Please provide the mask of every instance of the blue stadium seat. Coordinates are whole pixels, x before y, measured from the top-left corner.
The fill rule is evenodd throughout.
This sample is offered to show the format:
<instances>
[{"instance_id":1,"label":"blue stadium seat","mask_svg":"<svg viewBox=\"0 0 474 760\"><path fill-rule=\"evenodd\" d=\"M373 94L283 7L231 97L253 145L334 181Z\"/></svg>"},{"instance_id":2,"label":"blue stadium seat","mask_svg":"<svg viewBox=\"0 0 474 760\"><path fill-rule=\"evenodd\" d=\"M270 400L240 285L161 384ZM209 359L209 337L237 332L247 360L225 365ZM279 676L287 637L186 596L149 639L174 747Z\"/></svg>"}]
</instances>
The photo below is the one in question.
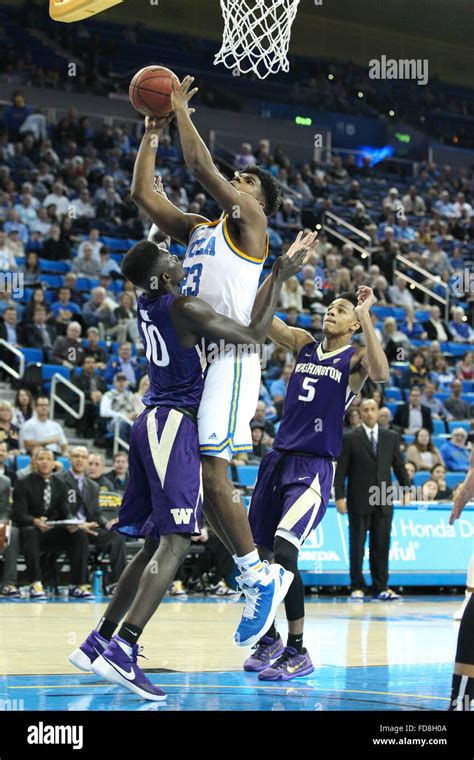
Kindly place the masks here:
<instances>
[{"instance_id":1,"label":"blue stadium seat","mask_svg":"<svg viewBox=\"0 0 474 760\"><path fill-rule=\"evenodd\" d=\"M430 475L429 471L419 471L414 474L413 479L413 484L418 487L422 485L426 480L430 479Z\"/></svg>"},{"instance_id":2,"label":"blue stadium seat","mask_svg":"<svg viewBox=\"0 0 474 760\"><path fill-rule=\"evenodd\" d=\"M240 485L245 486L251 487L255 486L258 470L258 466L250 465L242 465L236 467L237 477L237 481Z\"/></svg>"},{"instance_id":3,"label":"blue stadium seat","mask_svg":"<svg viewBox=\"0 0 474 760\"><path fill-rule=\"evenodd\" d=\"M31 348L25 348L21 347L20 349L25 357L27 363L35 363L43 361L43 353L41 349Z\"/></svg>"},{"instance_id":4,"label":"blue stadium seat","mask_svg":"<svg viewBox=\"0 0 474 760\"><path fill-rule=\"evenodd\" d=\"M40 268L42 273L50 273L65 274L71 270L71 264L66 261L52 261L43 259L39 259Z\"/></svg>"},{"instance_id":5,"label":"blue stadium seat","mask_svg":"<svg viewBox=\"0 0 474 760\"><path fill-rule=\"evenodd\" d=\"M471 429L471 425L470 420L454 420L448 422L448 429L451 434L455 428L462 428L469 433Z\"/></svg>"},{"instance_id":6,"label":"blue stadium seat","mask_svg":"<svg viewBox=\"0 0 474 760\"><path fill-rule=\"evenodd\" d=\"M70 468L70 462L69 458L65 457L58 457L57 460L58 461L62 463L64 468L64 472L68 471Z\"/></svg>"},{"instance_id":7,"label":"blue stadium seat","mask_svg":"<svg viewBox=\"0 0 474 760\"><path fill-rule=\"evenodd\" d=\"M385 405L390 411L393 417L397 408L400 404L400 402L387 402Z\"/></svg>"},{"instance_id":8,"label":"blue stadium seat","mask_svg":"<svg viewBox=\"0 0 474 760\"><path fill-rule=\"evenodd\" d=\"M89 279L89 278L82 277L78 277L76 281L76 288L79 290L88 291L90 290Z\"/></svg>"},{"instance_id":9,"label":"blue stadium seat","mask_svg":"<svg viewBox=\"0 0 474 760\"><path fill-rule=\"evenodd\" d=\"M42 371L42 375L43 383L47 383L51 381L52 378L55 373L59 373L67 379L69 379L70 373L69 369L61 365L43 364L41 369Z\"/></svg>"},{"instance_id":10,"label":"blue stadium seat","mask_svg":"<svg viewBox=\"0 0 474 760\"><path fill-rule=\"evenodd\" d=\"M110 237L102 237L102 235L100 239L103 244L109 247L111 251L126 251L130 247L127 240Z\"/></svg>"},{"instance_id":11,"label":"blue stadium seat","mask_svg":"<svg viewBox=\"0 0 474 760\"><path fill-rule=\"evenodd\" d=\"M446 433L442 434L432 435L432 442L435 447L439 448L445 443L449 440L449 436Z\"/></svg>"},{"instance_id":12,"label":"blue stadium seat","mask_svg":"<svg viewBox=\"0 0 474 760\"><path fill-rule=\"evenodd\" d=\"M450 394L446 392L439 391L434 393L434 397L438 399L442 402L444 403L445 402L449 399L450 395Z\"/></svg>"},{"instance_id":13,"label":"blue stadium seat","mask_svg":"<svg viewBox=\"0 0 474 760\"><path fill-rule=\"evenodd\" d=\"M48 285L48 287L55 288L61 287L62 283L62 277L58 274L44 274L42 273L40 278L42 282Z\"/></svg>"},{"instance_id":14,"label":"blue stadium seat","mask_svg":"<svg viewBox=\"0 0 474 760\"><path fill-rule=\"evenodd\" d=\"M299 314L298 317L297 322L300 327L305 328L310 327L311 325L311 319L312 321L311 315L307 314Z\"/></svg>"},{"instance_id":15,"label":"blue stadium seat","mask_svg":"<svg viewBox=\"0 0 474 760\"><path fill-rule=\"evenodd\" d=\"M440 419L433 419L433 433L434 435L443 434L446 432L444 421Z\"/></svg>"},{"instance_id":16,"label":"blue stadium seat","mask_svg":"<svg viewBox=\"0 0 474 760\"><path fill-rule=\"evenodd\" d=\"M396 401L403 401L402 396L401 389L397 387L389 387L385 389L384 395L386 400L391 402Z\"/></svg>"},{"instance_id":17,"label":"blue stadium seat","mask_svg":"<svg viewBox=\"0 0 474 760\"><path fill-rule=\"evenodd\" d=\"M461 472L446 472L445 478L446 484L449 488L453 489L460 483L462 483L465 478L465 473Z\"/></svg>"},{"instance_id":18,"label":"blue stadium seat","mask_svg":"<svg viewBox=\"0 0 474 760\"><path fill-rule=\"evenodd\" d=\"M407 446L414 442L415 436L414 434L405 434L403 437L403 439L405 443Z\"/></svg>"},{"instance_id":19,"label":"blue stadium seat","mask_svg":"<svg viewBox=\"0 0 474 760\"><path fill-rule=\"evenodd\" d=\"M28 455L17 455L15 459L16 470L21 469L29 465L30 461L30 456Z\"/></svg>"},{"instance_id":20,"label":"blue stadium seat","mask_svg":"<svg viewBox=\"0 0 474 760\"><path fill-rule=\"evenodd\" d=\"M448 347L449 352L455 356L462 356L468 350L472 348L469 344L464 344L449 342Z\"/></svg>"}]
</instances>

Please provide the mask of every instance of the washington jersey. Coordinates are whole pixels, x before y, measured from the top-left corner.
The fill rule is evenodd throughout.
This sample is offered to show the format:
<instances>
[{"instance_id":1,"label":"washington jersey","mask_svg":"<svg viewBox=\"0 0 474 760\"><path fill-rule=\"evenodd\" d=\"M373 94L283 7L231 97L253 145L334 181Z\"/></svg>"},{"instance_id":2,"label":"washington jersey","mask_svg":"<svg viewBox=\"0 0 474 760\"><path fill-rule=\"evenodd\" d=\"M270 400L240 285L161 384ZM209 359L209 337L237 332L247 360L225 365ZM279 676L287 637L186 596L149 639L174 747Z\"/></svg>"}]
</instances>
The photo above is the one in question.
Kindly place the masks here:
<instances>
[{"instance_id":1,"label":"washington jersey","mask_svg":"<svg viewBox=\"0 0 474 760\"><path fill-rule=\"evenodd\" d=\"M283 417L274 444L275 449L287 451L299 451L323 457L338 458L342 447L342 440L344 416L355 395L349 387L350 363L355 350L352 346L346 346L327 353L323 352L322 343L307 343L298 354L295 366L287 387Z\"/></svg>"},{"instance_id":2,"label":"washington jersey","mask_svg":"<svg viewBox=\"0 0 474 760\"><path fill-rule=\"evenodd\" d=\"M197 348L182 349L171 319L171 307L177 296L173 294L150 298L142 294L138 297L137 308L138 328L146 353L150 386L143 399L145 406L182 407L198 409L203 391L204 382L201 358Z\"/></svg>"},{"instance_id":3,"label":"washington jersey","mask_svg":"<svg viewBox=\"0 0 474 760\"><path fill-rule=\"evenodd\" d=\"M268 235L266 235L264 256L261 260L254 258L241 250L234 244L229 235L227 214L216 221L199 223L191 232L185 258L183 263L187 277L182 286L181 291L184 296L200 296L219 313L240 322L245 325L249 324L264 260L268 253Z\"/></svg>"}]
</instances>

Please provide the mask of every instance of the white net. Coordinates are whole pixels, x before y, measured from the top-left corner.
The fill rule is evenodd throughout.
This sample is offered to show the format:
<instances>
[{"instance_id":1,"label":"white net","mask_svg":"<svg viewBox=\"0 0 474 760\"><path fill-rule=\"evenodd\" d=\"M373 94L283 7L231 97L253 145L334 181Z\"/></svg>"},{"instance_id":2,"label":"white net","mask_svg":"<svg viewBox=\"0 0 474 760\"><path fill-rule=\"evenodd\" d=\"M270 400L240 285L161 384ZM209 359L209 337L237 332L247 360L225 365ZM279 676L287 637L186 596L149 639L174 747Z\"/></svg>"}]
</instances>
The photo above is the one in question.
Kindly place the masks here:
<instances>
[{"instance_id":1,"label":"white net","mask_svg":"<svg viewBox=\"0 0 474 760\"><path fill-rule=\"evenodd\" d=\"M237 76L243 73L255 72L259 78L263 79L269 75L280 71L288 72L289 64L287 56L291 33L291 28L300 0L220 0L224 23L223 42L220 51L215 55L214 64L222 63Z\"/></svg>"}]
</instances>

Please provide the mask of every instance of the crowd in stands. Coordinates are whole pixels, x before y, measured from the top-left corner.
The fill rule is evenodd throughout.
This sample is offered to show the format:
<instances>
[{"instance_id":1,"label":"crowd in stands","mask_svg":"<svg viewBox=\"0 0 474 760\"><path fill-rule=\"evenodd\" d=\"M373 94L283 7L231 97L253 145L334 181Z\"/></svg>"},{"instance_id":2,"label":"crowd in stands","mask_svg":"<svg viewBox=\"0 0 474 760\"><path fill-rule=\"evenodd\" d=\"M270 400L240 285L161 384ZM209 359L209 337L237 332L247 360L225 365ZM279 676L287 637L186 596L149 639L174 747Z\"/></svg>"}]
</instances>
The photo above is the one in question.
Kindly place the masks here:
<instances>
[{"instance_id":1,"label":"crowd in stands","mask_svg":"<svg viewBox=\"0 0 474 760\"><path fill-rule=\"evenodd\" d=\"M33 111L18 90L0 118L0 339L24 353L27 365L22 379L15 381L4 371L1 380L13 384L17 392L15 403L0 402L0 474L11 481L17 529L29 534L27 567L33 595L44 593L38 584L38 549L48 545L45 532L31 540L31 525L41 522L41 505L54 497L43 483L59 477L81 494L82 479L105 481L103 456L69 444L63 427L75 426L77 434L94 440L95 447L111 447L115 419L119 418L121 438L127 438L130 422L140 413L147 384L146 361L136 328L136 294L120 272L120 259L133 242L147 236L151 225L131 200L129 185L139 141L127 127L92 126L73 108L42 136L21 128ZM318 249L300 275L289 281L282 290L279 314L288 324L303 327L317 340L322 339L322 314L339 292L367 284L373 288L378 302L373 311L374 326L392 365L391 381L384 387L367 382L363 393L376 399L380 408L379 425L397 430L410 474L431 499L446 498L467 470L474 417L473 273L474 227L472 174L428 163L410 180L386 174L383 164L358 166L351 155L344 161L335 154L325 166L313 161L297 166L282 146L262 139L257 147L244 143L234 162L239 171L258 162L281 181L284 199L281 208L269 221L270 253L267 265L287 248L301 227L320 225ZM275 439L294 358L270 343L266 348L260 399L252 424L253 452L236 455L232 463L235 480L246 466L257 464ZM89 488L91 501L81 513L83 527L73 532L64 529L65 546L71 554L71 595L87 595L84 554L91 540L107 548L112 560L112 586L123 564L125 547L98 506L100 485ZM221 211L194 180L182 160L178 141L166 138L158 149L156 170L170 199L183 210L216 218ZM67 412L61 423L50 419L50 380L47 367L64 375L85 395L84 415L77 420ZM364 259L350 242L342 245L322 228L325 212L331 209L369 235ZM360 423L357 398L346 416L347 429ZM36 496L29 503L23 492L20 469ZM393 273L396 266L424 289L407 287L405 279ZM18 366L5 346L0 343L0 359ZM74 407L74 393L62 388L63 400ZM7 577L4 587L15 589L15 579ZM47 495L37 503L39 482ZM447 312L436 296L450 299ZM184 248L172 242L172 250L183 256Z\"/></svg>"},{"instance_id":2,"label":"crowd in stands","mask_svg":"<svg viewBox=\"0 0 474 760\"><path fill-rule=\"evenodd\" d=\"M18 59L18 44L0 23L0 36L3 52L0 64L0 77L12 85L60 89L98 94L128 91L131 48L135 60L148 60L159 48L163 61L180 75L189 73L187 67L196 73L200 92L195 100L207 105L239 111L258 108L262 100L336 112L387 118L390 111L400 119L428 132L442 142L465 147L474 147L474 96L472 91L441 82L431 71L429 81L420 88L416 80L402 79L371 80L369 76L369 66L357 66L354 62L302 57L289 53L291 81L283 73L263 82L252 73L242 77L242 89L228 87L228 73L212 66L213 55L217 52L216 41L194 38L180 32L180 36L163 34L141 22L125 28L121 25L91 19L88 25L61 24L53 23L45 13L42 0L30 0L12 13L9 7L9 17L14 19L20 34L42 32L49 46L40 61L25 44L25 54ZM67 64L74 60L78 67L77 76L70 77Z\"/></svg>"}]
</instances>

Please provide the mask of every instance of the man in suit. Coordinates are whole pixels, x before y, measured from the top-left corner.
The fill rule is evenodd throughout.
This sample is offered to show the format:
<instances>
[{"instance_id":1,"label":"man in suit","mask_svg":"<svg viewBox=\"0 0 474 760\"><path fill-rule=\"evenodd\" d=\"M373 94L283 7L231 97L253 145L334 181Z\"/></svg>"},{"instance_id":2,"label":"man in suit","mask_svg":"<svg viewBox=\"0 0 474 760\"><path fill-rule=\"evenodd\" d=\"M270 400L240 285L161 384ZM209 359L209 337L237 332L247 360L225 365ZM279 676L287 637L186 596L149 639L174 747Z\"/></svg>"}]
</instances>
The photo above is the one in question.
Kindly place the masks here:
<instances>
[{"instance_id":1,"label":"man in suit","mask_svg":"<svg viewBox=\"0 0 474 760\"><path fill-rule=\"evenodd\" d=\"M401 598L388 587L388 562L393 511L393 496L391 499L391 469L393 469L401 486L408 487L409 481L399 449L399 436L394 432L380 427L377 422L379 410L376 402L372 399L366 399L359 405L363 424L344 436L341 456L336 467L335 482L336 507L341 514L348 514L349 520L350 567L352 599L363 600L366 586L363 577L362 568L367 531L370 537L369 551L373 598L383 601L395 600ZM344 481L347 475L348 481L346 502Z\"/></svg>"},{"instance_id":2,"label":"man in suit","mask_svg":"<svg viewBox=\"0 0 474 760\"><path fill-rule=\"evenodd\" d=\"M11 524L12 515L11 496L11 483L8 477L0 474L0 557L3 561L3 571L2 580L0 586L0 597L7 598L20 598L21 596L17 586L17 572L18 558L20 547L20 534L18 528ZM6 536L7 525L9 532L9 540L4 543L3 537Z\"/></svg>"},{"instance_id":3,"label":"man in suit","mask_svg":"<svg viewBox=\"0 0 474 760\"><path fill-rule=\"evenodd\" d=\"M96 361L94 356L85 356L81 370L76 372L72 379L73 384L85 393L85 403L84 414L77 424L77 431L79 435L88 435L91 437L98 437L98 431L95 429L99 419L100 402L103 394L108 391L108 387L104 379L96 371Z\"/></svg>"},{"instance_id":4,"label":"man in suit","mask_svg":"<svg viewBox=\"0 0 474 760\"><path fill-rule=\"evenodd\" d=\"M430 319L423 323L423 327L427 334L427 339L431 341L436 340L440 342L445 342L453 340L453 336L446 322L441 319L441 312L439 306L433 305L430 310Z\"/></svg>"},{"instance_id":5,"label":"man in suit","mask_svg":"<svg viewBox=\"0 0 474 760\"><path fill-rule=\"evenodd\" d=\"M24 346L30 348L39 348L43 350L43 360L48 362L50 353L56 337L56 332L55 328L46 324L46 310L43 306L39 305L35 307L33 314L33 322L25 328L25 339Z\"/></svg>"},{"instance_id":6,"label":"man in suit","mask_svg":"<svg viewBox=\"0 0 474 760\"><path fill-rule=\"evenodd\" d=\"M107 529L107 520L101 515L98 502L99 488L86 474L86 469L89 455L86 446L76 446L70 455L71 467L69 471L57 476L66 486L70 495L70 506L75 518L81 521L89 541L97 550L106 552L110 554L111 576L112 583L109 592L113 593L114 588L126 566L126 540L124 536Z\"/></svg>"},{"instance_id":7,"label":"man in suit","mask_svg":"<svg viewBox=\"0 0 474 760\"><path fill-rule=\"evenodd\" d=\"M409 402L396 407L393 423L403 429L404 434L414 434L422 427L426 429L431 433L433 432L433 425L431 411L429 408L421 404L421 392L419 388L415 386L411 389L409 396Z\"/></svg>"},{"instance_id":8,"label":"man in suit","mask_svg":"<svg viewBox=\"0 0 474 760\"><path fill-rule=\"evenodd\" d=\"M40 556L42 552L68 552L71 568L71 584L68 595L75 598L91 598L87 585L88 544L86 534L75 525L49 526L47 521L68 520L72 517L69 507L67 486L57 478L52 476L54 465L54 454L45 448L38 448L34 454L34 465L35 471L23 478L19 478L15 485L13 499L13 518L20 528L28 576L30 583L30 598L45 600L46 596L43 589Z\"/></svg>"}]
</instances>

